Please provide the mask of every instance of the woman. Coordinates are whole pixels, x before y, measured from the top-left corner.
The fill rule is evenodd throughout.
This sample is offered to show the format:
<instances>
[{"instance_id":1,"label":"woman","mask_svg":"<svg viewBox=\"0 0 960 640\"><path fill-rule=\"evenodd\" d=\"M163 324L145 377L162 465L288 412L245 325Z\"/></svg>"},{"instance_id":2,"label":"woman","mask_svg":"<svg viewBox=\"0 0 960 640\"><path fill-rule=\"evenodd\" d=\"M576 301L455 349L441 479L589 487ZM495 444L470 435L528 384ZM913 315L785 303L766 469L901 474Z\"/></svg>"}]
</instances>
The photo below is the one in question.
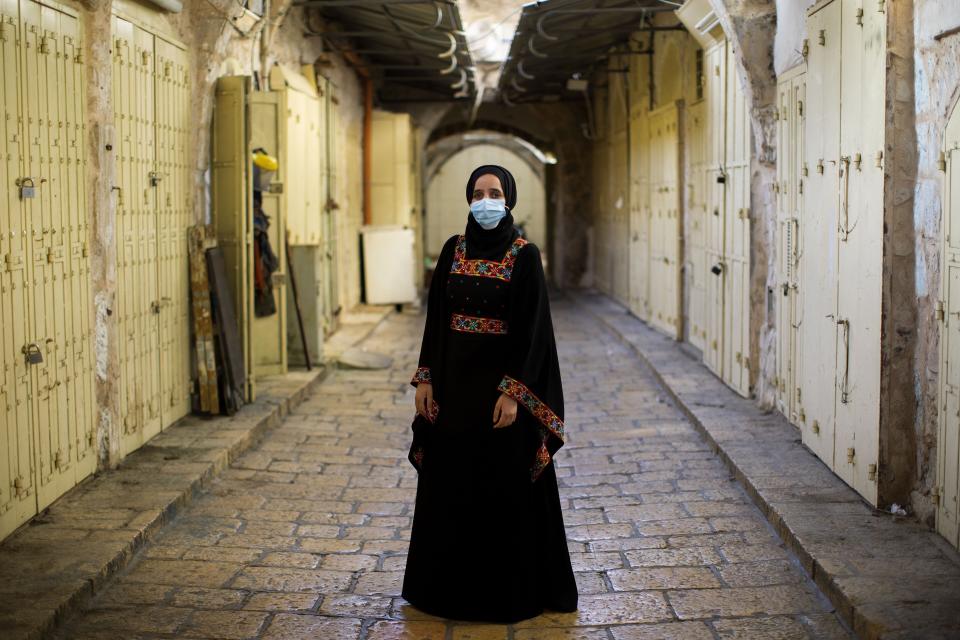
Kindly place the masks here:
<instances>
[{"instance_id":1,"label":"woman","mask_svg":"<svg viewBox=\"0 0 960 640\"><path fill-rule=\"evenodd\" d=\"M415 512L402 593L404 599L425 612L448 618L509 623L532 617L547 609L567 612L576 610L578 594L568 552L555 471L551 458L564 442L562 385L539 248L518 236L511 211L518 200L513 176L501 166L485 165L476 169L467 181L466 196L470 209L464 234L451 237L442 248L430 287L425 328L417 370L411 382L417 389L410 461L419 471Z\"/></svg>"}]
</instances>

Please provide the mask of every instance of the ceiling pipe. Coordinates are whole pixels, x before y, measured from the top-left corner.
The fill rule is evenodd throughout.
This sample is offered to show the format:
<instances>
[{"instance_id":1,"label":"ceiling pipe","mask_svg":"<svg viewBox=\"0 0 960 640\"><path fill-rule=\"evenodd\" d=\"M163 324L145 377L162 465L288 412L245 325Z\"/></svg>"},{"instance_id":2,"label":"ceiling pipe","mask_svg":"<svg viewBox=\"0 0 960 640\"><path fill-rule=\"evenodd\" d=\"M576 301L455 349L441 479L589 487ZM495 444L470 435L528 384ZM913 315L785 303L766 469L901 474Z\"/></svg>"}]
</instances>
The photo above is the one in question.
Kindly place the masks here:
<instances>
[{"instance_id":1,"label":"ceiling pipe","mask_svg":"<svg viewBox=\"0 0 960 640\"><path fill-rule=\"evenodd\" d=\"M536 24L536 28L539 34L546 39L555 41L561 38L548 34L544 29L543 24L546 19L551 16L561 14L588 14L592 15L601 14L637 13L644 14L651 12L671 11L672 9L665 8L639 7L621 7L617 8L602 8L580 9L557 9L549 10L539 17Z\"/></svg>"},{"instance_id":2,"label":"ceiling pipe","mask_svg":"<svg viewBox=\"0 0 960 640\"><path fill-rule=\"evenodd\" d=\"M520 60L517 64L517 70L520 76L526 79L531 80L535 79L535 76L526 72L523 66L523 60Z\"/></svg>"}]
</instances>

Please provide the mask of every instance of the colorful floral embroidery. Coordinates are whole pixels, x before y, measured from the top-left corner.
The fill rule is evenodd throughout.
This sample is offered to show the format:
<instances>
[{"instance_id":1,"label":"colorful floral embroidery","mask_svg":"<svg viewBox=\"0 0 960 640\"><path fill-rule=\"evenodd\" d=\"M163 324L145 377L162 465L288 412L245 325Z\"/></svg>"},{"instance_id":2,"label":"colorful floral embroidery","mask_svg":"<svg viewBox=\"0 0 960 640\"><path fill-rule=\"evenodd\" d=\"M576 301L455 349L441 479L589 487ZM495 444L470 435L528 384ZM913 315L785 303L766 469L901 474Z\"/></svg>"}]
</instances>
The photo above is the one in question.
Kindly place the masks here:
<instances>
[{"instance_id":1,"label":"colorful floral embroidery","mask_svg":"<svg viewBox=\"0 0 960 640\"><path fill-rule=\"evenodd\" d=\"M518 401L534 416L540 421L539 429L541 438L541 444L536 453L533 465L530 470L531 480L535 482L543 471L551 461L551 455L547 445L551 435L558 438L562 443L565 439L563 421L527 387L522 383L509 376L505 376L498 386L499 390Z\"/></svg>"},{"instance_id":2,"label":"colorful floral embroidery","mask_svg":"<svg viewBox=\"0 0 960 640\"><path fill-rule=\"evenodd\" d=\"M542 472L551 461L551 457L546 444L546 438L547 438L545 429L541 428L541 433L543 437L541 444L536 454L534 463L530 470L531 480L536 481Z\"/></svg>"},{"instance_id":3,"label":"colorful floral embroidery","mask_svg":"<svg viewBox=\"0 0 960 640\"><path fill-rule=\"evenodd\" d=\"M507 333L507 327L506 322L500 319L472 316L455 313L451 317L450 328L461 332L478 333L499 334L503 335Z\"/></svg>"},{"instance_id":4,"label":"colorful floral embroidery","mask_svg":"<svg viewBox=\"0 0 960 640\"><path fill-rule=\"evenodd\" d=\"M432 383L430 371L429 367L418 367L416 371L411 380L411 385L416 386L421 382Z\"/></svg>"},{"instance_id":5,"label":"colorful floral embroidery","mask_svg":"<svg viewBox=\"0 0 960 640\"><path fill-rule=\"evenodd\" d=\"M498 386L499 390L518 401L546 427L551 433L564 442L564 423L553 411L522 383L509 376L505 376Z\"/></svg>"},{"instance_id":6,"label":"colorful floral embroidery","mask_svg":"<svg viewBox=\"0 0 960 640\"><path fill-rule=\"evenodd\" d=\"M528 242L524 239L518 237L507 251L502 261L497 261L478 259L466 259L466 240L465 235L461 234L456 245L450 273L472 276L492 277L506 281L510 281L514 263L521 248Z\"/></svg>"}]
</instances>

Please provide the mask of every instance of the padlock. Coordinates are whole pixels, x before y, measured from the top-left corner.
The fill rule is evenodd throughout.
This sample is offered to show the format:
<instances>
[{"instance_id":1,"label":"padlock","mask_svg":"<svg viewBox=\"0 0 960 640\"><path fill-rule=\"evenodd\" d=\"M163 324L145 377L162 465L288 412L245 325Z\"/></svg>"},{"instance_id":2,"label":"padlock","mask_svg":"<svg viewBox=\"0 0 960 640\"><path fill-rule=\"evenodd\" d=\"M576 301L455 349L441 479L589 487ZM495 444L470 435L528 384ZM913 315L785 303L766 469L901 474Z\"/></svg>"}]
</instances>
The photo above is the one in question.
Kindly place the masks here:
<instances>
[{"instance_id":1,"label":"padlock","mask_svg":"<svg viewBox=\"0 0 960 640\"><path fill-rule=\"evenodd\" d=\"M17 185L19 188L19 195L21 200L35 198L36 193L35 190L35 185L32 178L26 177L17 180Z\"/></svg>"},{"instance_id":2,"label":"padlock","mask_svg":"<svg viewBox=\"0 0 960 640\"><path fill-rule=\"evenodd\" d=\"M30 343L21 348L25 356L27 364L32 365L41 364L43 361L43 357L41 349L38 343Z\"/></svg>"}]
</instances>

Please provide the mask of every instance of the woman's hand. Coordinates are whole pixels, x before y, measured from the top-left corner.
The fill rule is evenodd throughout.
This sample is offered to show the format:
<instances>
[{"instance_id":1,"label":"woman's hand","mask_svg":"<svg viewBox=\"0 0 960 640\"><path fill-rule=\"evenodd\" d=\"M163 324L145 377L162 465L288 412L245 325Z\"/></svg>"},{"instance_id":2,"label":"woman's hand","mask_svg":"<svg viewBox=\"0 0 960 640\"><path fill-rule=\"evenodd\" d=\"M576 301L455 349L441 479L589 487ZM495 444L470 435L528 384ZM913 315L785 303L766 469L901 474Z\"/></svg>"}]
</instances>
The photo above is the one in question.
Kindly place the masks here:
<instances>
[{"instance_id":1,"label":"woman's hand","mask_svg":"<svg viewBox=\"0 0 960 640\"><path fill-rule=\"evenodd\" d=\"M493 416L494 424L494 428L499 428L511 425L515 421L517 413L517 402L509 396L501 393L496 403Z\"/></svg>"},{"instance_id":2,"label":"woman's hand","mask_svg":"<svg viewBox=\"0 0 960 640\"><path fill-rule=\"evenodd\" d=\"M430 420L430 414L427 408L432 406L433 402L432 384L425 382L419 382L416 389L415 404L417 413Z\"/></svg>"}]
</instances>

